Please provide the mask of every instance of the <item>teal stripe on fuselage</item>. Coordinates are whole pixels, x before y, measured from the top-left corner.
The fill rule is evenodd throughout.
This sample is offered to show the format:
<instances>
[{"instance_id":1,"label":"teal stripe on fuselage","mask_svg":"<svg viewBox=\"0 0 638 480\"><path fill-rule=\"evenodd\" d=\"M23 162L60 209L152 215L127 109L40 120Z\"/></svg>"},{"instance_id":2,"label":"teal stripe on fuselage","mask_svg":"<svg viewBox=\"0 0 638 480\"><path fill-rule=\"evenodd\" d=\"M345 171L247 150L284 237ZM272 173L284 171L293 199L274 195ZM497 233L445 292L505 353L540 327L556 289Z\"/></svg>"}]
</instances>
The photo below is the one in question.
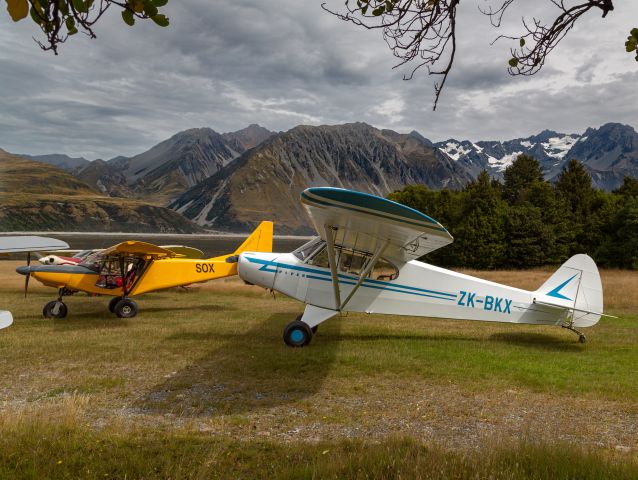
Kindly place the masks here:
<instances>
[{"instance_id":1,"label":"teal stripe on fuselage","mask_svg":"<svg viewBox=\"0 0 638 480\"><path fill-rule=\"evenodd\" d=\"M458 295L445 292L441 292L404 285L390 283L372 279L365 279L362 285L363 287L391 291L414 295L453 301ZM267 267L281 268L315 274L306 276L309 278L327 281L332 281L330 272L296 265L287 264L254 258L246 257L252 263L262 264L265 271L275 273L277 270L268 270ZM348 276L343 274L338 274L341 283L354 285L358 281L357 277ZM322 275L322 277L317 277L316 275Z\"/></svg>"}]
</instances>

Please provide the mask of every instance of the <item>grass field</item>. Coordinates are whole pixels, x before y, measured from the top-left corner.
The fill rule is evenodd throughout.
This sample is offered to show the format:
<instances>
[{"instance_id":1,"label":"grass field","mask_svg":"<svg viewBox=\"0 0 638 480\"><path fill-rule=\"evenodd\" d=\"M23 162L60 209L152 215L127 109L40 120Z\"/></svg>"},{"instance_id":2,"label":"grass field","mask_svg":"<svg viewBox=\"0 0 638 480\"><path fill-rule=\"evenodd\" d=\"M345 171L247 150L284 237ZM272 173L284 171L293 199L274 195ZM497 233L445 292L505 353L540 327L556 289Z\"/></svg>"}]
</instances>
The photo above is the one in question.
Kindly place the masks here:
<instances>
[{"instance_id":1,"label":"grass field","mask_svg":"<svg viewBox=\"0 0 638 480\"><path fill-rule=\"evenodd\" d=\"M22 297L23 278L13 272L18 262L4 261L0 263L0 307L14 312L15 324L0 334L0 478L553 478L638 478L638 272L602 271L607 313L621 316L586 330L588 344L580 345L575 335L559 328L352 314L324 323L309 348L295 350L283 345L282 328L303 310L300 303L244 285L236 279L151 294L139 298L140 316L127 320L114 318L106 309L107 298L68 297L69 319L51 321L41 318L42 305L56 295L33 280L27 300ZM522 272L465 272L524 288L536 289L551 273L548 269Z\"/></svg>"}]
</instances>

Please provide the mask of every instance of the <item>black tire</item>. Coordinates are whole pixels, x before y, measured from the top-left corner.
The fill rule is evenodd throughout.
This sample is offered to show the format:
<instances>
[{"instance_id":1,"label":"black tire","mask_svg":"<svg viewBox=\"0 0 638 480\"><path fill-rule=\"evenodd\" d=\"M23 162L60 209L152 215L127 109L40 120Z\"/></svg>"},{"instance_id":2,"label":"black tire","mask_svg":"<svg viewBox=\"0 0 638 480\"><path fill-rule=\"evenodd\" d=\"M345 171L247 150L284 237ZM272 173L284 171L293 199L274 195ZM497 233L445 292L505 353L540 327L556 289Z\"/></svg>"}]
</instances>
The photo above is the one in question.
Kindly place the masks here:
<instances>
[{"instance_id":1,"label":"black tire","mask_svg":"<svg viewBox=\"0 0 638 480\"><path fill-rule=\"evenodd\" d=\"M114 313L115 311L115 307L120 300L122 300L122 297L114 297L109 301L108 308L111 313Z\"/></svg>"},{"instance_id":2,"label":"black tire","mask_svg":"<svg viewBox=\"0 0 638 480\"><path fill-rule=\"evenodd\" d=\"M68 307L62 302L57 300L49 302L44 306L43 311L43 316L46 318L65 318L68 313Z\"/></svg>"},{"instance_id":3,"label":"black tire","mask_svg":"<svg viewBox=\"0 0 638 480\"><path fill-rule=\"evenodd\" d=\"M311 342L313 335L312 329L304 322L296 320L288 324L285 328L283 334L283 338L286 345L297 348L306 346Z\"/></svg>"},{"instance_id":4,"label":"black tire","mask_svg":"<svg viewBox=\"0 0 638 480\"><path fill-rule=\"evenodd\" d=\"M122 299L114 306L114 313L120 318L132 318L136 316L138 309L137 304L133 300L127 299Z\"/></svg>"},{"instance_id":5,"label":"black tire","mask_svg":"<svg viewBox=\"0 0 638 480\"><path fill-rule=\"evenodd\" d=\"M579 343L584 344L586 343L586 339L585 335L580 335L579 338Z\"/></svg>"}]
</instances>

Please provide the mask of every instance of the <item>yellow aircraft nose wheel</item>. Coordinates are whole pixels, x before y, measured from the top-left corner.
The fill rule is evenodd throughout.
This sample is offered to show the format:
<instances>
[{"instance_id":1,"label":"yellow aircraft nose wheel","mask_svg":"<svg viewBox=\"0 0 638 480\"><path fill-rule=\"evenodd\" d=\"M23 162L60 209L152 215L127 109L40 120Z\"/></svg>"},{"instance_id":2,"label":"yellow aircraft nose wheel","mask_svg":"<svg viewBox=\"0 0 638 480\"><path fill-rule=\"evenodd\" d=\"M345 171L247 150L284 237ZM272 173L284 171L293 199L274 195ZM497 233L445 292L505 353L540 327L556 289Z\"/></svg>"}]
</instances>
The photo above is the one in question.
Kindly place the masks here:
<instances>
[{"instance_id":1,"label":"yellow aircraft nose wheel","mask_svg":"<svg viewBox=\"0 0 638 480\"><path fill-rule=\"evenodd\" d=\"M59 300L55 300L47 303L43 309L43 316L46 318L66 318L68 311L66 304Z\"/></svg>"},{"instance_id":2,"label":"yellow aircraft nose wheel","mask_svg":"<svg viewBox=\"0 0 638 480\"><path fill-rule=\"evenodd\" d=\"M43 311L43 316L46 318L65 318L68 313L68 308L62 300L63 296L67 293L65 289L59 289L59 296L57 300L49 302L44 306Z\"/></svg>"}]
</instances>

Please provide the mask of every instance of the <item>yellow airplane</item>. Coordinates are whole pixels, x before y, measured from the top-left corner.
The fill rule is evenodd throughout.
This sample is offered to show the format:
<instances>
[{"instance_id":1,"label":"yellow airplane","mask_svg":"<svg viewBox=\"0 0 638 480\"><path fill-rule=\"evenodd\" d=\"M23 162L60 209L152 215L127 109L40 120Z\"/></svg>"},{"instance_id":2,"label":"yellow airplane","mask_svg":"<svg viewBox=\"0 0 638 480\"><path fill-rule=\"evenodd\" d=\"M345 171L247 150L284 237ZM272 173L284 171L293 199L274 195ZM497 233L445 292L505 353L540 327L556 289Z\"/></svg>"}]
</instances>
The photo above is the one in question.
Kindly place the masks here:
<instances>
[{"instance_id":1,"label":"yellow airplane","mask_svg":"<svg viewBox=\"0 0 638 480\"><path fill-rule=\"evenodd\" d=\"M25 276L25 295L31 275L46 286L57 288L59 293L58 299L47 303L43 309L43 315L47 318L66 318L68 309L62 297L78 292L85 292L91 294L113 296L108 309L122 319L136 316L138 309L137 304L130 297L149 292L237 275L237 261L239 254L246 251L272 252L273 223L264 220L234 253L207 259L185 258L184 254L177 253L169 249L138 241L127 241L93 254L77 265L56 265L24 266L18 267L16 271Z\"/></svg>"}]
</instances>

